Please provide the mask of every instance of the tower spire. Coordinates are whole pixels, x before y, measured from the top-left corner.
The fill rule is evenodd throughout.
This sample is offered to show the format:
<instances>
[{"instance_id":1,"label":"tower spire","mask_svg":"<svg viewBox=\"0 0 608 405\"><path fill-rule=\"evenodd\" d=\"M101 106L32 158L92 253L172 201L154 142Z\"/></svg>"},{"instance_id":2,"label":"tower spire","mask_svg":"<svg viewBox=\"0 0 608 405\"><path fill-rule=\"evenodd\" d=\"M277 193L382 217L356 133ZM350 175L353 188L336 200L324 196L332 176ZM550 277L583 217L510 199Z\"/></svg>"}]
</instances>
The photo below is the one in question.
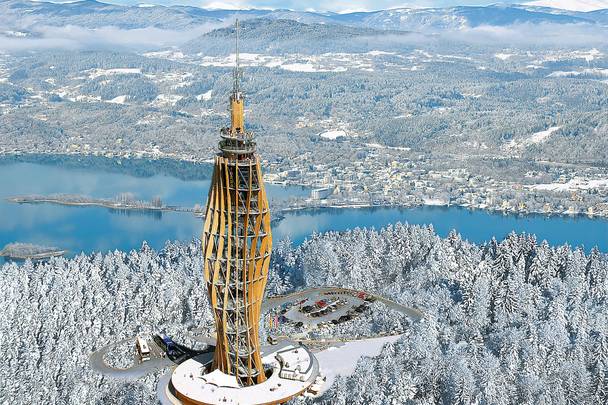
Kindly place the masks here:
<instances>
[{"instance_id":1,"label":"tower spire","mask_svg":"<svg viewBox=\"0 0 608 405\"><path fill-rule=\"evenodd\" d=\"M239 45L239 36L240 26L238 18L235 24L236 31L235 42L235 52L236 50L235 61L233 91L230 97L231 125L231 135L241 134L245 132L244 123L244 103L243 96L240 89L240 68Z\"/></svg>"}]
</instances>

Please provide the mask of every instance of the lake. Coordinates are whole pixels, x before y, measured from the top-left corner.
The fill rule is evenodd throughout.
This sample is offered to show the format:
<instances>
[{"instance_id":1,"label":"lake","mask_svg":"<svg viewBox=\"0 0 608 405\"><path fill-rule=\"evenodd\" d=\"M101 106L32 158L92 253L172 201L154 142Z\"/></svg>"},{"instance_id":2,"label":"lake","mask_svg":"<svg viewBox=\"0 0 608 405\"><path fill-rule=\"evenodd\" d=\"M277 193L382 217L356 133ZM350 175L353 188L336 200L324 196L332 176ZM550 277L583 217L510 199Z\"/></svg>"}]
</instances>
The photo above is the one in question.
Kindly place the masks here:
<instances>
[{"instance_id":1,"label":"lake","mask_svg":"<svg viewBox=\"0 0 608 405\"><path fill-rule=\"evenodd\" d=\"M46 204L15 204L7 202L4 198L16 195L65 193L85 195L97 198L112 198L121 193L132 192L138 199L149 200L158 195L166 204L191 207L195 204L205 205L212 165L204 164L195 165L165 161L118 161L102 158L38 158L25 162L13 158L0 160L0 248L9 242L23 242L54 246L69 250L71 255L83 252L138 249L144 240L155 249L160 249L167 240L188 241L201 235L202 220L189 213L159 212L115 211L100 207L75 207ZM455 228L464 238L477 243L488 241L494 236L499 239L512 231L536 234L539 240L546 239L553 244L583 245L587 251L596 244L603 252L608 252L608 220L582 217L547 217L538 215L518 216L467 210L459 207L438 207L388 208L361 209L319 209L288 213L283 220L272 224L275 243L287 236L297 245L314 232L333 230L344 230L358 226L379 228L398 221L414 224L432 224L438 235L445 236ZM266 185L271 202L293 196L306 196L310 191L301 187Z\"/></svg>"}]
</instances>

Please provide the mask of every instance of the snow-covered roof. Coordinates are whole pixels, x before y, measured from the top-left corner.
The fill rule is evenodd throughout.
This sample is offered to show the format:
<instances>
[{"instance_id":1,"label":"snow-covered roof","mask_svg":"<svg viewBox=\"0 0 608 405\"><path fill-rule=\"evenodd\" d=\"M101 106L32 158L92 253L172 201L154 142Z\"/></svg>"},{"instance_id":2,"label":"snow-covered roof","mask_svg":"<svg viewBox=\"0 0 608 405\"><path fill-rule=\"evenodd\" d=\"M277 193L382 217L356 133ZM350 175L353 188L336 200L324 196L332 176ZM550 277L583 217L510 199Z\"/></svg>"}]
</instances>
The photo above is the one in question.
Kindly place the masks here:
<instances>
[{"instance_id":1,"label":"snow-covered roof","mask_svg":"<svg viewBox=\"0 0 608 405\"><path fill-rule=\"evenodd\" d=\"M181 395L202 403L242 404L258 404L281 403L305 391L317 379L319 367L316 358L304 347L286 341L276 346L272 346L270 351L263 353L263 363L274 368L272 375L265 382L252 386L238 387L235 377L229 376L217 370L205 375L200 375L203 370L201 363L194 358L186 361L178 366L173 373L171 379L174 388ZM302 379L281 378L280 366L277 360L279 354L290 363L301 365L301 371L297 373Z\"/></svg>"},{"instance_id":2,"label":"snow-covered roof","mask_svg":"<svg viewBox=\"0 0 608 405\"><path fill-rule=\"evenodd\" d=\"M306 373L311 366L311 361L312 359L305 349L301 348L293 348L277 353L277 358L283 365L285 369L290 370L297 370L302 373Z\"/></svg>"},{"instance_id":3,"label":"snow-covered roof","mask_svg":"<svg viewBox=\"0 0 608 405\"><path fill-rule=\"evenodd\" d=\"M236 377L228 375L224 373L218 369L216 369L210 373L203 376L202 378L206 383L218 386L219 387L235 388L239 388L239 386Z\"/></svg>"}]
</instances>

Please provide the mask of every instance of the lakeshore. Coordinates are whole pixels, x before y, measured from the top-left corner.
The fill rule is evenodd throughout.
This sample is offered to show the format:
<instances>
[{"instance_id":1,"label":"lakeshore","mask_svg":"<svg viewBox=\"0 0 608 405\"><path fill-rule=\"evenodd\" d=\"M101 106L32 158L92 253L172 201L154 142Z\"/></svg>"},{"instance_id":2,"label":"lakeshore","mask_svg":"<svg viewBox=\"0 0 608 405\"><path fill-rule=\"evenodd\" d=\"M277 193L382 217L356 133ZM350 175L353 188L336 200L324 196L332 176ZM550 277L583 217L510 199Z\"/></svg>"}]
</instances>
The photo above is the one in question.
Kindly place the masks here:
<instances>
[{"instance_id":1,"label":"lakeshore","mask_svg":"<svg viewBox=\"0 0 608 405\"><path fill-rule=\"evenodd\" d=\"M404 209L420 207L456 207L472 211L487 211L494 214L511 215L522 217L532 215L549 217L569 217L604 218L603 216L573 212L553 212L527 211L500 209L489 209L485 207L478 207L465 204L441 204L424 202L404 204L384 204L341 202L328 202L324 200L308 200L298 200L296 204L272 210L274 215L273 222L279 222L287 213L300 211L330 209L362 209L393 208ZM94 198L83 196L60 195L54 196L46 196L31 195L27 196L16 196L5 198L9 202L19 204L39 204L43 203L79 207L100 207L112 210L126 210L159 212L166 211L190 213L199 218L204 218L204 210L200 208L194 208L168 205L156 206L148 202L138 202L128 203L107 199Z\"/></svg>"},{"instance_id":2,"label":"lakeshore","mask_svg":"<svg viewBox=\"0 0 608 405\"><path fill-rule=\"evenodd\" d=\"M123 193L134 195L149 206L157 195L166 207L204 207L209 185L209 179L201 179L191 172L186 176L179 175L180 170L169 172L165 170L169 165L161 162L162 172L155 175L153 162L131 162L127 165L111 166L111 162L103 160L103 164L89 165L79 168L76 163L67 166L55 164L17 163L0 165L0 217L4 218L0 225L0 246L18 240L43 245L59 246L70 251L69 255L99 251L140 249L144 240L154 249L160 249L170 240L188 241L200 236L203 221L186 209L188 216L177 210L141 210L141 203L130 209L117 204L116 195ZM469 241L482 244L494 238L501 239L511 232L536 234L539 242L546 239L552 246L567 243L574 246L583 246L587 252L596 244L601 251L608 252L608 221L602 218L568 214L564 215L491 210L453 204L437 206L428 201L410 201L400 205L377 201L337 201L330 199L310 199L311 193L308 187L266 185L272 211L273 233L276 244L288 239L296 246L316 232L339 231L358 227L379 228L398 222L433 226L440 236L446 236L453 228ZM42 196L40 203L14 203L6 200L15 196ZM70 195L74 197L68 204L46 203L42 201L53 195ZM91 205L91 200L81 200L83 195L97 196L93 200L101 205ZM202 165L196 169L204 177L209 169Z\"/></svg>"},{"instance_id":3,"label":"lakeshore","mask_svg":"<svg viewBox=\"0 0 608 405\"><path fill-rule=\"evenodd\" d=\"M608 218L608 200L604 199L587 203L581 200L581 192L594 188L605 195L607 182L589 179L576 181L563 179L563 183L517 185L492 182L486 185L480 178L477 183L463 185L463 176L461 172L450 173L395 167L389 179L379 179L373 183L393 182L395 177L408 184L414 184L409 193L395 198L376 192L358 190L359 186L336 178L334 185L341 189L354 188L350 193L340 192L331 196L327 201L307 204L306 208L320 208L324 206L413 207L426 206L456 206L474 210L521 215L536 214L550 216L586 216L590 218ZM161 174L189 181L210 179L212 172L212 160L182 154L134 153L67 153L63 154L47 153L27 153L15 151L6 151L0 155L0 163L23 162L59 165L76 169L89 166L97 170L110 171L145 177ZM319 181L319 173L306 174L300 170L298 176L292 176L287 172L276 173L275 164L269 161L264 168L266 184L284 187L301 187L310 190L316 187L327 187ZM459 195L452 197L421 194L416 190L437 189L438 180L459 186ZM501 193L509 193L517 189L517 199L499 197ZM483 198L476 190L488 188L496 191L489 194L486 189ZM389 187L391 195L399 185ZM203 205L207 193L200 198Z\"/></svg>"}]
</instances>

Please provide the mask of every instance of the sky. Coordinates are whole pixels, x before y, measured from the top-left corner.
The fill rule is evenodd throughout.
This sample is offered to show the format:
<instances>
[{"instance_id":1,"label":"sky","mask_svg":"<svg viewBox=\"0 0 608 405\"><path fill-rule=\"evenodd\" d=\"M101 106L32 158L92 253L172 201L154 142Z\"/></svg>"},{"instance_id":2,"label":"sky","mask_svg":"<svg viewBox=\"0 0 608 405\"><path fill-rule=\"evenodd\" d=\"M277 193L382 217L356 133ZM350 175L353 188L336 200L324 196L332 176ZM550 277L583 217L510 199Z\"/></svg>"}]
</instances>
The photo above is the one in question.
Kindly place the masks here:
<instances>
[{"instance_id":1,"label":"sky","mask_svg":"<svg viewBox=\"0 0 608 405\"><path fill-rule=\"evenodd\" d=\"M275 9L279 8L308 11L326 11L341 12L368 11L401 7L444 7L460 5L487 5L499 2L508 3L519 2L514 0L417 0L410 1L398 0L283 0L98 0L104 2L117 4L130 5L143 3L148 4L171 5L181 4L207 8L237 9L248 8L266 8ZM52 0L56 2L66 2L75 0ZM522 0L518 3L526 2Z\"/></svg>"}]
</instances>

